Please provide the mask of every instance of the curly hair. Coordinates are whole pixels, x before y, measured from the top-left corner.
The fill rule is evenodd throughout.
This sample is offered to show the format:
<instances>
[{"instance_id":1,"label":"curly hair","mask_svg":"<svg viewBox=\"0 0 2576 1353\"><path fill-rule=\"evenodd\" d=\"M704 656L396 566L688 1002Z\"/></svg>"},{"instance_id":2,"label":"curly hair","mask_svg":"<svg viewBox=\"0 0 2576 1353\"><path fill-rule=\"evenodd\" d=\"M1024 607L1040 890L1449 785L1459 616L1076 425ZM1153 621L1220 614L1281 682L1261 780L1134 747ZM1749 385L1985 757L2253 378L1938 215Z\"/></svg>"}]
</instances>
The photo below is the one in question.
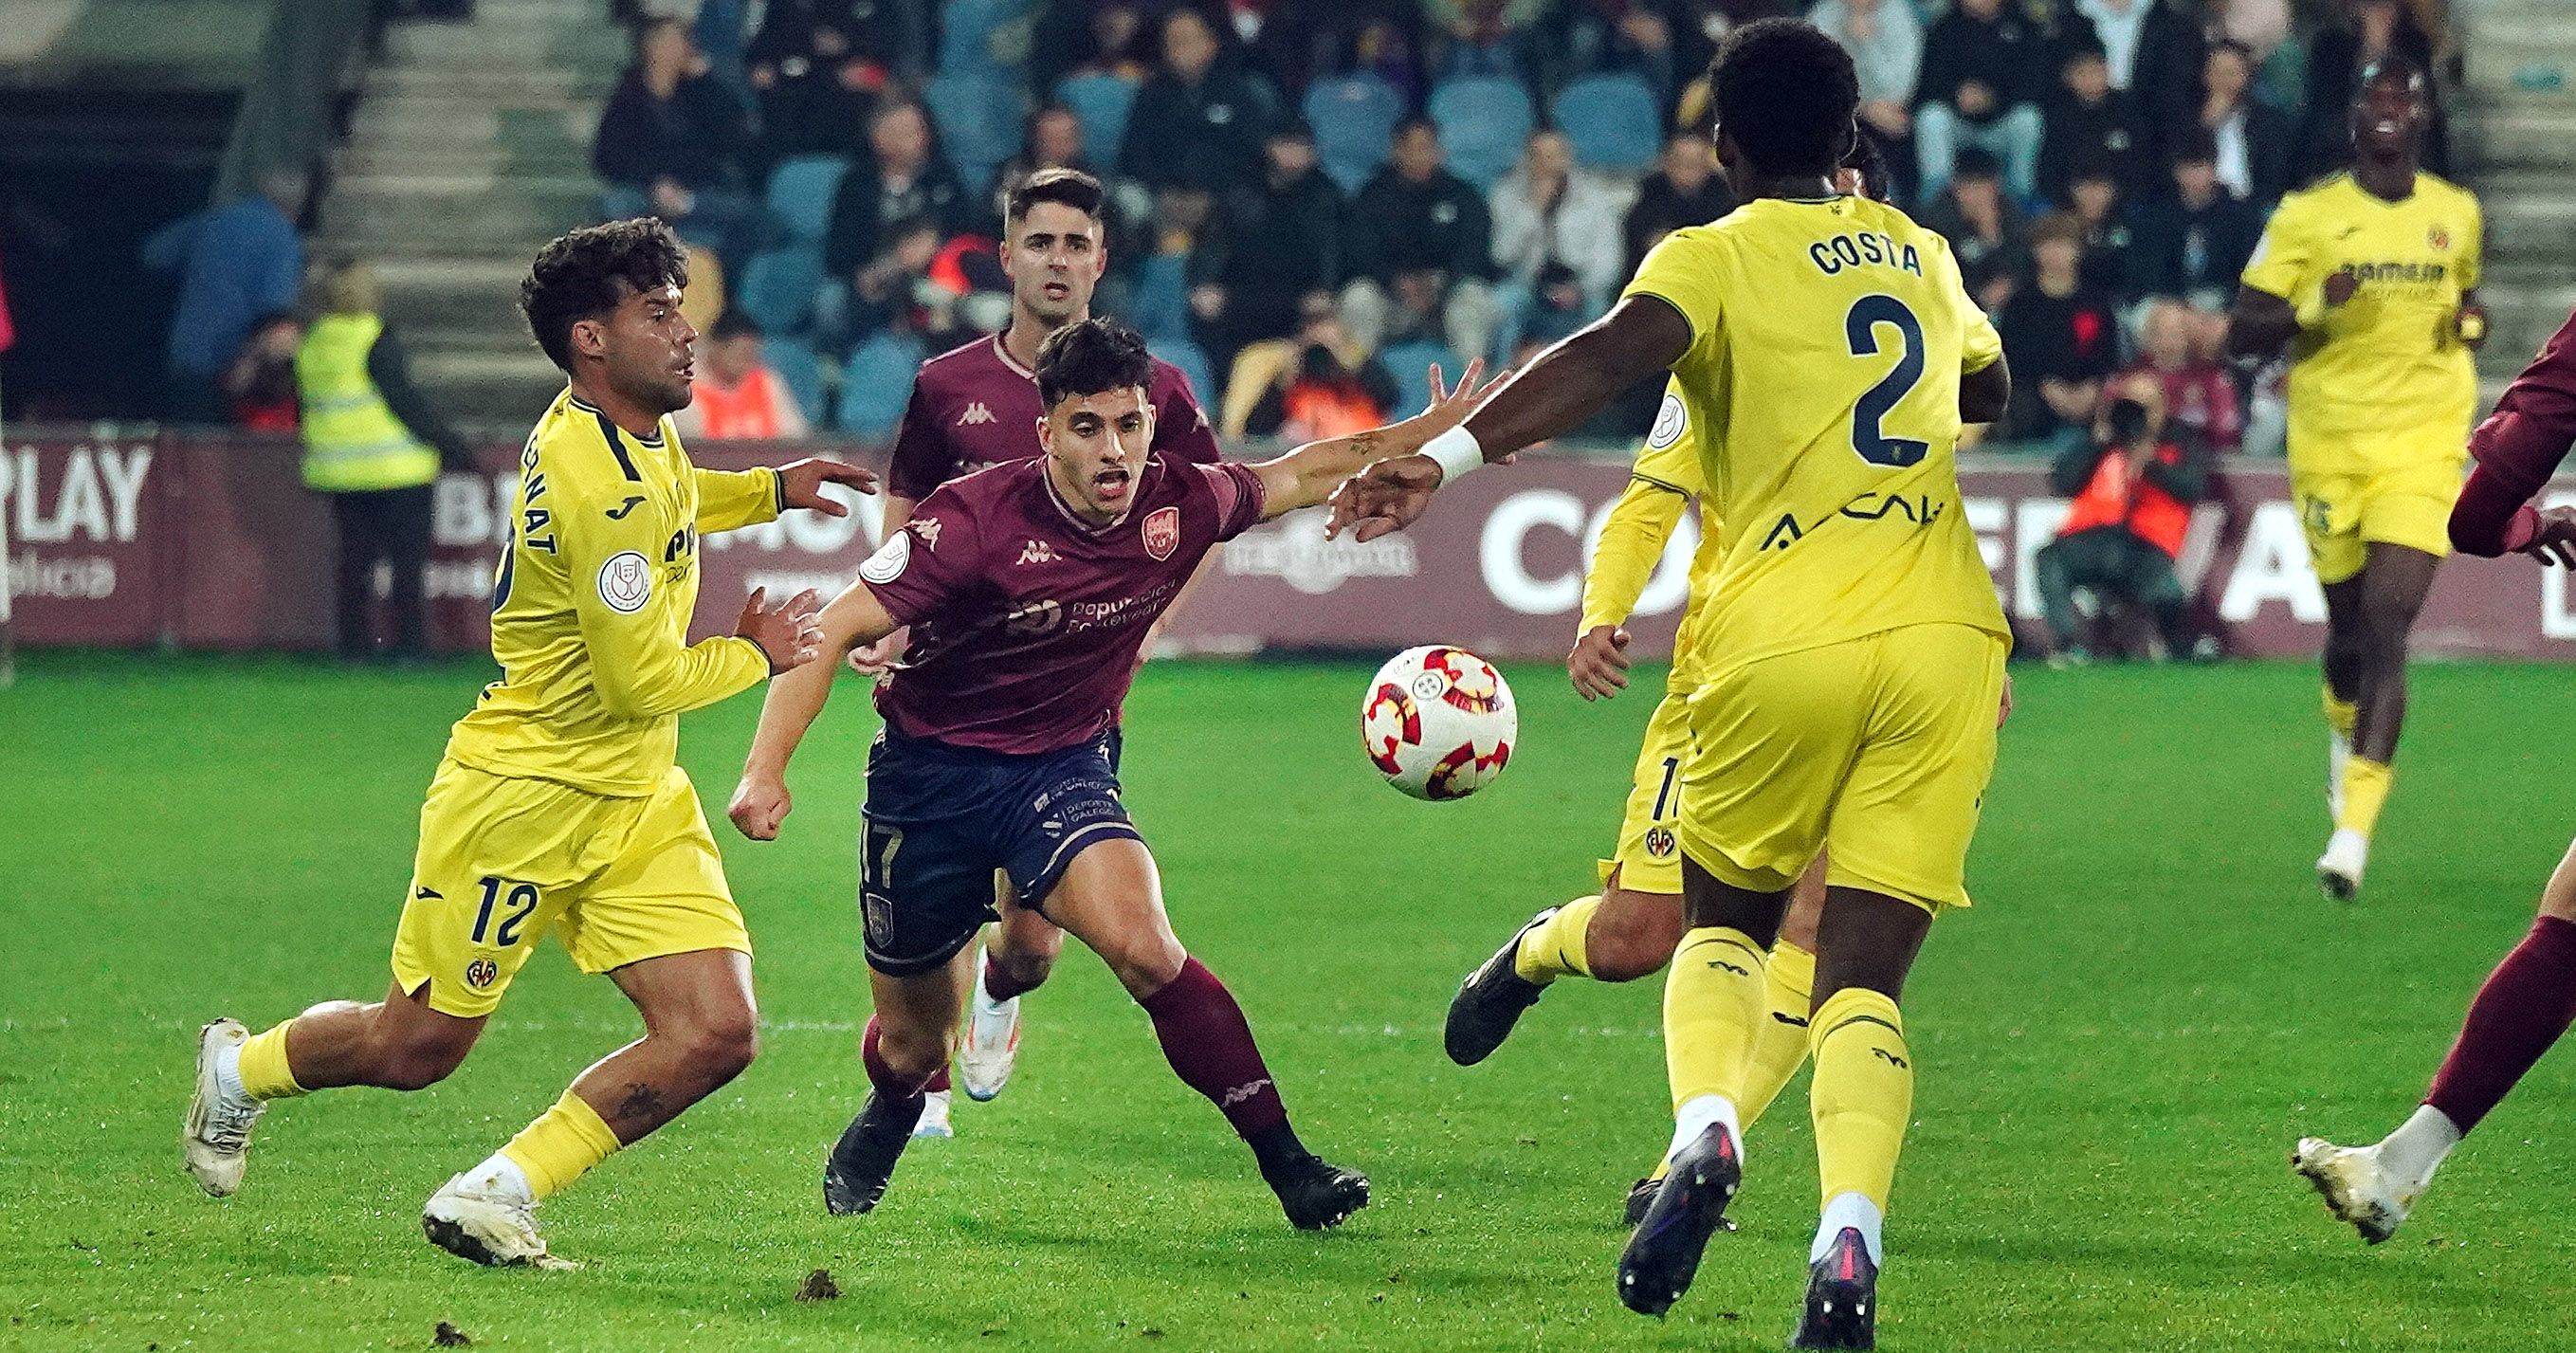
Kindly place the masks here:
<instances>
[{"instance_id":1,"label":"curly hair","mask_svg":"<svg viewBox=\"0 0 2576 1353\"><path fill-rule=\"evenodd\" d=\"M1835 39L1804 20L1773 18L1750 23L1729 35L1712 61L1709 76L1719 129L1765 176L1830 175L1840 166L1854 136L1859 94L1853 59Z\"/></svg>"},{"instance_id":2,"label":"curly hair","mask_svg":"<svg viewBox=\"0 0 2576 1353\"><path fill-rule=\"evenodd\" d=\"M1069 324L1046 337L1037 353L1036 378L1043 408L1051 411L1064 399L1150 385L1153 366L1144 340L1137 332L1113 321L1093 318Z\"/></svg>"},{"instance_id":3,"label":"curly hair","mask_svg":"<svg viewBox=\"0 0 2576 1353\"><path fill-rule=\"evenodd\" d=\"M577 229L552 241L539 252L520 288L519 307L536 341L556 367L571 373L570 331L575 322L602 317L631 295L668 285L683 288L687 286L687 251L671 227L656 218L636 218Z\"/></svg>"}]
</instances>

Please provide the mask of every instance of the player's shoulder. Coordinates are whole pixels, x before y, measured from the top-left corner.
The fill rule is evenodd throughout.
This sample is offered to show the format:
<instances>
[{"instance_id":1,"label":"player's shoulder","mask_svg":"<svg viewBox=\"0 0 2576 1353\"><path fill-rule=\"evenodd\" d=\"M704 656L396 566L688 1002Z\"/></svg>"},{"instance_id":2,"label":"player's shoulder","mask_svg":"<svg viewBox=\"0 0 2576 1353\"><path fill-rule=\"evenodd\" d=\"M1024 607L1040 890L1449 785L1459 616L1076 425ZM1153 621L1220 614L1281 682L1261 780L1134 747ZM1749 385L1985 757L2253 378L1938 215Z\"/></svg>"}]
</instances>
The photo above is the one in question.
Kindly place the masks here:
<instances>
[{"instance_id":1,"label":"player's shoulder","mask_svg":"<svg viewBox=\"0 0 2576 1353\"><path fill-rule=\"evenodd\" d=\"M2479 210L2479 201L2473 190L2428 171L2418 171L2417 190L2430 205L2440 208L2465 208L2473 212Z\"/></svg>"},{"instance_id":2,"label":"player's shoulder","mask_svg":"<svg viewBox=\"0 0 2576 1353\"><path fill-rule=\"evenodd\" d=\"M2360 191L2347 171L2337 170L2284 193L2271 218L2274 224L2301 222L2321 211L2334 211L2349 203L2352 197Z\"/></svg>"},{"instance_id":3,"label":"player's shoulder","mask_svg":"<svg viewBox=\"0 0 2576 1353\"><path fill-rule=\"evenodd\" d=\"M941 389L953 388L954 384L989 376L998 363L990 335L982 335L927 359L918 366L915 386Z\"/></svg>"},{"instance_id":4,"label":"player's shoulder","mask_svg":"<svg viewBox=\"0 0 2576 1353\"><path fill-rule=\"evenodd\" d=\"M522 468L524 474L545 476L548 490L575 498L597 496L622 483L641 482L637 440L617 426L603 411L565 390L539 422L529 440ZM666 419L663 435L669 435Z\"/></svg>"}]
</instances>

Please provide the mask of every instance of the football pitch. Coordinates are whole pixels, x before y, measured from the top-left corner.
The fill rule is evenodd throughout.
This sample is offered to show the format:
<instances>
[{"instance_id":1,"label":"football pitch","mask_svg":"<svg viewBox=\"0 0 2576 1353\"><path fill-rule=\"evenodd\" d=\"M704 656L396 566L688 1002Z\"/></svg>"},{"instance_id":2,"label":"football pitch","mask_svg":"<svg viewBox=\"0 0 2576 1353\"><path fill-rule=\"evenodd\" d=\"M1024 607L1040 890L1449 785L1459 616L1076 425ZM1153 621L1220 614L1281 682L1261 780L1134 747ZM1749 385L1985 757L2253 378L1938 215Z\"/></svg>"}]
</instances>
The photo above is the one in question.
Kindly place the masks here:
<instances>
[{"instance_id":1,"label":"football pitch","mask_svg":"<svg viewBox=\"0 0 2576 1353\"><path fill-rule=\"evenodd\" d=\"M1489 1063L1461 1072L1440 1054L1439 1023L1456 980L1535 909L1591 890L1661 669L1612 706L1583 706L1551 667L1511 667L1524 728L1509 772L1473 801L1420 805L1383 788L1358 753L1354 722L1366 664L1153 664L1128 705L1128 801L1159 856L1178 933L1241 997L1306 1142L1373 1177L1376 1203L1333 1234L1292 1232L1221 1118L1166 1069L1142 1014L1078 948L1033 998L1017 1077L992 1105L957 1104L957 1139L915 1143L875 1215L825 1217L819 1165L864 1090L855 1047L867 1000L852 896L859 765L874 718L849 680L800 757L785 840L756 847L716 824L757 946L764 1054L744 1077L540 1211L556 1251L587 1262L580 1273L475 1270L423 1242L420 1202L542 1110L579 1067L639 1032L628 1006L546 943L459 1074L417 1096L350 1090L277 1106L260 1127L241 1194L210 1201L180 1172L174 1143L199 1023L226 1012L261 1027L320 999L381 994L424 783L484 664L359 673L299 662L37 656L0 708L0 1349L424 1349L443 1320L483 1347L584 1350L985 1348L1752 1349L1779 1347L1793 1320L1817 1198L1802 1078L1749 1137L1747 1191L1670 1320L1641 1320L1612 1295L1621 1197L1669 1133L1658 1032L1660 984L1560 984ZM1894 1350L2568 1348L2571 1070L2547 1061L2458 1154L2395 1242L2367 1249L2287 1169L2297 1135L2371 1139L2412 1107L2482 975L2528 926L2534 897L2576 822L2557 750L2576 727L2576 672L2516 665L2419 667L2398 782L2359 905L2323 902L2309 868L2324 837L2322 729L2312 668L2024 670L1970 875L1977 906L1938 924L1906 997L1919 1096L1889 1225L1881 1345ZM683 756L718 816L758 710L749 696L684 721ZM797 1300L815 1268L837 1280L837 1300Z\"/></svg>"}]
</instances>

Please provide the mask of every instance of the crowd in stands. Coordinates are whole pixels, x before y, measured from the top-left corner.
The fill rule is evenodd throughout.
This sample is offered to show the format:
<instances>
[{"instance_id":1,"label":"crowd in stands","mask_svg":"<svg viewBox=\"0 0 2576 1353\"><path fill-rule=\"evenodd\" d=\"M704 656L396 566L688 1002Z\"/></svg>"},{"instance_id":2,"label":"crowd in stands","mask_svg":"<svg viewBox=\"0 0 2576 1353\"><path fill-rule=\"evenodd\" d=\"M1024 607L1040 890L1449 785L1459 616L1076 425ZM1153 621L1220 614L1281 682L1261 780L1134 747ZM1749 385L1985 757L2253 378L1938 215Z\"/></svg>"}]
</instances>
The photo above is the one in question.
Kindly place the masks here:
<instances>
[{"instance_id":1,"label":"crowd in stands","mask_svg":"<svg viewBox=\"0 0 2576 1353\"><path fill-rule=\"evenodd\" d=\"M2278 197L2344 161L2349 93L2363 63L2398 52L2445 78L2440 0L1615 0L768 0L644 0L633 65L609 101L595 148L604 215L656 212L715 260L700 283L725 289L726 330L787 399L762 421L874 438L892 432L914 364L1008 318L996 248L1001 188L1037 167L1081 167L1111 185L1110 272L1095 306L1139 327L1237 435L1335 428L1418 401L1429 361L1514 360L1598 317L1654 241L1733 206L1707 137L1707 57L1734 24L1802 12L1853 51L1861 80L1863 128L1895 170L1897 200L1949 239L2013 354L2018 398L1997 442L2063 447L2095 435L2110 390L2150 377L2171 417L2217 452L2240 449L2266 398L2216 363L2222 311ZM1654 407L1650 390L1595 430L1627 436ZM2439 112L2427 164L2448 165Z\"/></svg>"}]
</instances>

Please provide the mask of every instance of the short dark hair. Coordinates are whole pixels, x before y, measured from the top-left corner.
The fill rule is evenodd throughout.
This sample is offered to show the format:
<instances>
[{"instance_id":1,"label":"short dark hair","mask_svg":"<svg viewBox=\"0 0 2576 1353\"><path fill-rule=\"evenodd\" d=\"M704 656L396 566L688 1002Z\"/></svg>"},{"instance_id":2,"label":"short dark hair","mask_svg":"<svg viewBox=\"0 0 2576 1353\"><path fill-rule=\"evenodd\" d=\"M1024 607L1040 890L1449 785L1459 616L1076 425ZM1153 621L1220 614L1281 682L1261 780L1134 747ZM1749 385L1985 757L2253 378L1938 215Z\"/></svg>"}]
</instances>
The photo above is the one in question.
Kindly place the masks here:
<instances>
[{"instance_id":1,"label":"short dark hair","mask_svg":"<svg viewBox=\"0 0 2576 1353\"><path fill-rule=\"evenodd\" d=\"M738 308L728 307L721 312L712 323L709 333L712 339L720 342L742 337L759 338L764 337L764 330L748 313Z\"/></svg>"},{"instance_id":2,"label":"short dark hair","mask_svg":"<svg viewBox=\"0 0 2576 1353\"><path fill-rule=\"evenodd\" d=\"M1770 175L1831 174L1838 168L1856 131L1854 120L1860 99L1856 72L1851 56L1836 40L1805 20L1771 17L1744 26L1729 34L1710 65L1709 76L1720 134L1734 142L1758 172Z\"/></svg>"},{"instance_id":3,"label":"short dark hair","mask_svg":"<svg viewBox=\"0 0 2576 1353\"><path fill-rule=\"evenodd\" d=\"M1011 188L1005 199L1005 220L1014 222L1024 219L1033 206L1040 203L1052 203L1069 207L1098 221L1106 198L1100 179L1079 170L1063 167L1040 169L1029 175Z\"/></svg>"},{"instance_id":4,"label":"short dark hair","mask_svg":"<svg viewBox=\"0 0 2576 1353\"><path fill-rule=\"evenodd\" d=\"M1954 159L1952 181L1971 178L2000 179L2002 171L2001 162L1996 156L1980 147L1970 146L1959 151Z\"/></svg>"},{"instance_id":5,"label":"short dark hair","mask_svg":"<svg viewBox=\"0 0 2576 1353\"><path fill-rule=\"evenodd\" d=\"M2219 155L2215 134L2195 121L2177 133L2169 153L2169 162L2174 165L2202 163L2214 163Z\"/></svg>"},{"instance_id":6,"label":"short dark hair","mask_svg":"<svg viewBox=\"0 0 2576 1353\"><path fill-rule=\"evenodd\" d=\"M1426 114L1414 113L1400 118L1390 133L1389 144L1394 144L1416 130L1428 130L1438 139L1442 133L1439 124Z\"/></svg>"},{"instance_id":7,"label":"short dark hair","mask_svg":"<svg viewBox=\"0 0 2576 1353\"><path fill-rule=\"evenodd\" d=\"M2060 60L2061 71L2084 60L2108 62L2107 48L2099 38L2087 35L2074 38L2064 44Z\"/></svg>"},{"instance_id":8,"label":"short dark hair","mask_svg":"<svg viewBox=\"0 0 2576 1353\"><path fill-rule=\"evenodd\" d=\"M559 369L572 372L569 333L575 323L607 314L630 295L666 286L687 287L687 250L668 223L645 216L581 228L553 240L539 252L520 288L519 306L538 344Z\"/></svg>"},{"instance_id":9,"label":"short dark hair","mask_svg":"<svg viewBox=\"0 0 2576 1353\"><path fill-rule=\"evenodd\" d=\"M1037 355L1036 376L1043 410L1051 411L1066 399L1150 385L1153 364L1142 335L1111 320L1091 318L1069 324L1049 335L1041 344Z\"/></svg>"}]
</instances>

